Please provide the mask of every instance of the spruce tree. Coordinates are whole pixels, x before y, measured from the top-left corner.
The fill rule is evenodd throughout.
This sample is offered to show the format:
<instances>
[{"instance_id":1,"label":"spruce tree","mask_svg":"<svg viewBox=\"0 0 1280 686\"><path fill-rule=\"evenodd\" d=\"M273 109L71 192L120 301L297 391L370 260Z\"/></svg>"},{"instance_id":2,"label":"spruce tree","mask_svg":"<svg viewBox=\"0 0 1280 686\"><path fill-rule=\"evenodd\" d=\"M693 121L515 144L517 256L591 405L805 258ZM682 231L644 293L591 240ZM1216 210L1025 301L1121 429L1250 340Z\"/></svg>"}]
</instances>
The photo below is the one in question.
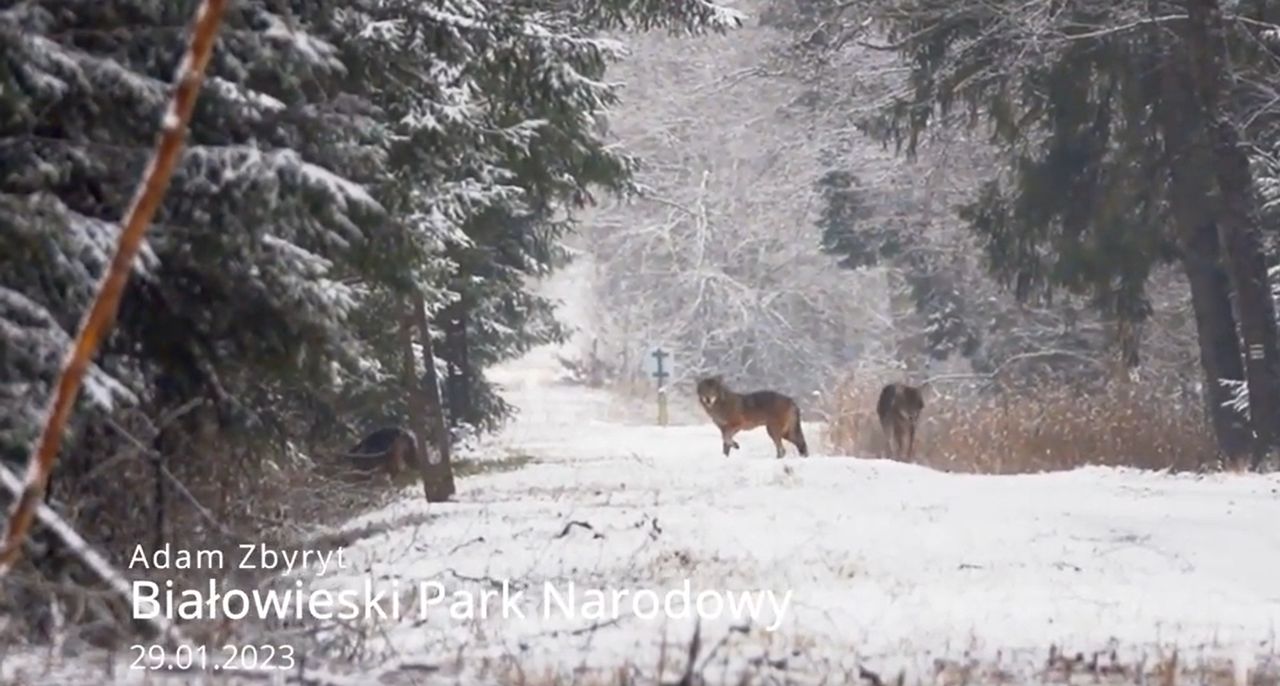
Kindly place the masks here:
<instances>
[{"instance_id":1,"label":"spruce tree","mask_svg":"<svg viewBox=\"0 0 1280 686\"><path fill-rule=\"evenodd\" d=\"M342 70L331 48L258 3L240 3L231 11L191 126L188 146L123 303L116 332L106 344L84 396L84 410L108 412L123 402L159 410L202 395L214 402L224 423L254 422L254 408L239 400L248 387L301 375L320 379L326 372L322 360L336 356L350 343L342 325L356 299L339 278L354 268L358 247L388 235L385 211L364 188L333 170L355 177L376 170L376 144L359 120L337 106L338 93L312 89ZM16 3L0 12L6 80L0 136L4 175L0 182L0 291L4 296L1 374L6 388L23 387L23 394L5 394L2 431L13 455L27 443L68 340L105 265L120 217L148 155L194 2L67 2Z\"/></svg>"},{"instance_id":2,"label":"spruce tree","mask_svg":"<svg viewBox=\"0 0 1280 686\"><path fill-rule=\"evenodd\" d=\"M658 28L693 32L733 24L738 15L706 2L483 2L476 0L367 0L350 3L250 2L236 3L228 15L192 125L186 152L121 306L119 321L88 379L63 475L85 475L122 440L113 427L126 412L158 434L151 446L183 466L227 475L231 453L252 464L283 459L285 445L329 453L373 422L404 420L405 394L393 384L404 372L397 330L419 303L430 318L461 302L468 308L467 352L482 394L483 367L557 335L548 304L528 294L525 277L545 273L567 211L589 199L592 185L623 192L633 161L602 143L594 122L617 98L603 71L622 51L601 31ZM120 216L146 160L194 2L53 0L44 3L0 2L0 443L7 459L23 460L63 353L107 259ZM201 400L170 427L155 426L160 416ZM480 424L503 413L498 402L476 409Z\"/></svg>"},{"instance_id":3,"label":"spruce tree","mask_svg":"<svg viewBox=\"0 0 1280 686\"><path fill-rule=\"evenodd\" d=\"M1261 90L1239 85L1219 95L1215 110L1182 96L1195 90L1195 62L1182 56L1191 40L1184 2L1098 4L1084 0L1059 4L1051 17L1024 14L1029 8L1013 3L955 5L928 0L888 0L851 11L834 3L819 3L826 46L864 38L865 18L882 32L884 45L908 61L907 92L892 99L879 114L862 121L866 129L913 153L927 131L934 127L983 125L1007 164L961 213L985 244L992 273L1021 298L1048 296L1061 289L1087 296L1126 331L1140 327L1151 312L1145 285L1158 265L1180 262L1190 281L1200 343L1206 403L1225 455L1238 456L1248 441L1238 417L1233 417L1224 383L1252 376L1269 389L1270 361L1244 373L1237 321L1251 320L1245 338L1262 347L1264 360L1273 360L1274 320L1255 296L1244 310L1223 307L1245 281L1225 275L1241 271L1216 253L1218 239L1230 246L1241 231L1222 224L1227 217L1253 215L1251 210L1228 211L1226 197L1249 198L1256 190L1246 175L1215 172L1213 150L1228 151L1220 132L1236 128L1239 111L1255 112L1238 135L1243 139L1274 137L1277 111L1264 105ZM1274 3L1265 1L1240 5L1240 20L1213 30L1243 32L1245 41L1218 41L1211 54L1227 61L1223 69L1249 76L1238 84L1265 83L1276 78L1273 50L1263 34ZM1249 250L1251 282L1260 283L1263 256L1256 241ZM1134 335L1121 340L1124 360L1138 362ZM1253 432L1268 437L1254 417Z\"/></svg>"},{"instance_id":4,"label":"spruce tree","mask_svg":"<svg viewBox=\"0 0 1280 686\"><path fill-rule=\"evenodd\" d=\"M596 122L617 100L617 85L604 81L606 67L621 56L621 44L602 36L603 31L663 28L680 32L724 29L740 20L736 14L709 3L686 0L679 2L589 2L555 3L399 2L355 3L334 22L333 35L354 36L346 45L360 54L351 78L386 113L394 139L385 175L374 194L401 219L414 269L393 287L419 290L430 310L451 424L491 429L512 410L484 380L483 368L517 355L537 344L560 340L565 332L553 319L553 304L529 291L526 284L564 262L556 241L573 227L568 214L592 200L595 192L626 192L635 164L628 155L605 145Z\"/></svg>"}]
</instances>

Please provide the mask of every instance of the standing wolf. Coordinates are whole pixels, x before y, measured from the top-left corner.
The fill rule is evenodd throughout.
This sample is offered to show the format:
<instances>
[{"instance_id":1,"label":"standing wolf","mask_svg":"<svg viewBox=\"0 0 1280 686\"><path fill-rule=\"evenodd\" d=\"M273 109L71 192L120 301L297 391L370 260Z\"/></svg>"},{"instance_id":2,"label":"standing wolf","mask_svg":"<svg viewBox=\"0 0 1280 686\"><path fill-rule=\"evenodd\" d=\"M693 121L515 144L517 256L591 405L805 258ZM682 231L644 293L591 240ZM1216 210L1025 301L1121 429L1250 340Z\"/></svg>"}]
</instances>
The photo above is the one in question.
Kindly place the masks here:
<instances>
[{"instance_id":1,"label":"standing wolf","mask_svg":"<svg viewBox=\"0 0 1280 686\"><path fill-rule=\"evenodd\" d=\"M795 445L801 456L808 456L807 445L802 433L798 406L790 397L773 391L764 390L747 393L735 393L726 386L719 376L700 379L697 384L697 392L701 405L721 431L724 455L728 457L731 449L740 447L733 438L736 433L764 426L775 445L779 460L785 455L783 438Z\"/></svg>"},{"instance_id":2,"label":"standing wolf","mask_svg":"<svg viewBox=\"0 0 1280 686\"><path fill-rule=\"evenodd\" d=\"M900 383L891 383L883 387L877 405L877 414L890 451L894 452L895 440L897 448L896 453L901 456L904 440L907 445L906 455L909 460L912 455L917 424L924 405L922 394L919 388Z\"/></svg>"}]
</instances>

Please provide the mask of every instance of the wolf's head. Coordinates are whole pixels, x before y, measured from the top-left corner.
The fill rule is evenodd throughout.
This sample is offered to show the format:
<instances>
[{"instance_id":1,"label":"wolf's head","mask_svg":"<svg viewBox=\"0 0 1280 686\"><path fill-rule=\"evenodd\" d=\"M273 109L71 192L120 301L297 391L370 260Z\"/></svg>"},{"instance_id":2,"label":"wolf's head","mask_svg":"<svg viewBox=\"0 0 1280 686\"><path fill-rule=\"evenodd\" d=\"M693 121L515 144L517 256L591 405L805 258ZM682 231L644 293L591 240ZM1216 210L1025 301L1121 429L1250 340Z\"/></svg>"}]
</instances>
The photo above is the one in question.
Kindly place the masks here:
<instances>
[{"instance_id":1,"label":"wolf's head","mask_svg":"<svg viewBox=\"0 0 1280 686\"><path fill-rule=\"evenodd\" d=\"M709 410L713 408L722 401L728 390L719 376L700 379L697 383L696 391L700 402L704 408Z\"/></svg>"},{"instance_id":2,"label":"wolf's head","mask_svg":"<svg viewBox=\"0 0 1280 686\"><path fill-rule=\"evenodd\" d=\"M908 386L903 386L901 396L899 402L899 407L902 414L913 422L917 421L924 408L923 393L919 388Z\"/></svg>"}]
</instances>

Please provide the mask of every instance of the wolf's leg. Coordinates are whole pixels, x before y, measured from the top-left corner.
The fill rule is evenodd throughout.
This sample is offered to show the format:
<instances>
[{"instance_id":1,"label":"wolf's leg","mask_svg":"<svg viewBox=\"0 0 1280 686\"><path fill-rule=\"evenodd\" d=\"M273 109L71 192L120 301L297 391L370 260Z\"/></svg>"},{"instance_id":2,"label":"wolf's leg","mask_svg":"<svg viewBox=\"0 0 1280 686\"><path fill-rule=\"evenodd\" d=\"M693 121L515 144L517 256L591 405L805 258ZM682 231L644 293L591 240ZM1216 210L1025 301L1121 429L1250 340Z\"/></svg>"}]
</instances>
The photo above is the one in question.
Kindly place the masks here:
<instances>
[{"instance_id":1,"label":"wolf's leg","mask_svg":"<svg viewBox=\"0 0 1280 686\"><path fill-rule=\"evenodd\" d=\"M723 453L725 457L729 456L731 449L740 447L733 438L735 432L727 428L722 430L722 439Z\"/></svg>"},{"instance_id":2,"label":"wolf's leg","mask_svg":"<svg viewBox=\"0 0 1280 686\"><path fill-rule=\"evenodd\" d=\"M796 447L800 456L804 457L808 457L808 450L806 442L803 436L800 432L798 428L793 428L790 434L784 438L788 440Z\"/></svg>"},{"instance_id":3,"label":"wolf's leg","mask_svg":"<svg viewBox=\"0 0 1280 686\"><path fill-rule=\"evenodd\" d=\"M906 440L907 427L905 421L900 418L894 422L894 431L896 446L895 456L899 458L903 457Z\"/></svg>"},{"instance_id":4,"label":"wolf's leg","mask_svg":"<svg viewBox=\"0 0 1280 686\"><path fill-rule=\"evenodd\" d=\"M773 424L769 424L766 428L769 436L775 445L778 459L782 459L785 454L785 449L782 443L782 428Z\"/></svg>"},{"instance_id":5,"label":"wolf's leg","mask_svg":"<svg viewBox=\"0 0 1280 686\"><path fill-rule=\"evenodd\" d=\"M399 474L403 467L403 442L397 439L397 441L393 443L388 455L389 457L387 467L388 472L392 475Z\"/></svg>"},{"instance_id":6,"label":"wolf's leg","mask_svg":"<svg viewBox=\"0 0 1280 686\"><path fill-rule=\"evenodd\" d=\"M781 426L770 424L763 428L769 432L769 438L773 439L773 447L778 453L778 460L787 455L787 449L782 443L782 439L787 433L785 426Z\"/></svg>"},{"instance_id":7,"label":"wolf's leg","mask_svg":"<svg viewBox=\"0 0 1280 686\"><path fill-rule=\"evenodd\" d=\"M795 407L793 419L788 425L783 437L794 445L801 457L808 457L809 455L807 443L803 435L799 409Z\"/></svg>"}]
</instances>

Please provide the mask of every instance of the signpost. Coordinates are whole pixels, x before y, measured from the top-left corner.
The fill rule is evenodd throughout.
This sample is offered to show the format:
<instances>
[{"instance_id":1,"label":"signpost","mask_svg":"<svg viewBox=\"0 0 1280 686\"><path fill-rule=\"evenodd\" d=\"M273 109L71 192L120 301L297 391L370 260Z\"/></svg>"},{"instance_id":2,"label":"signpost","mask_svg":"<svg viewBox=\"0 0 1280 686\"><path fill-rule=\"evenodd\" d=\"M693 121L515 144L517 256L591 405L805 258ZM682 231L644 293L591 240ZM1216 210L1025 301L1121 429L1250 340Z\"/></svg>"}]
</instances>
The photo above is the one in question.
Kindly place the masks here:
<instances>
[{"instance_id":1,"label":"signpost","mask_svg":"<svg viewBox=\"0 0 1280 686\"><path fill-rule=\"evenodd\" d=\"M670 373L664 362L671 355L659 346L648 355L654 360L650 373L657 383L658 417L658 424L662 426L667 425L668 421L666 387L666 380L670 377Z\"/></svg>"}]
</instances>

